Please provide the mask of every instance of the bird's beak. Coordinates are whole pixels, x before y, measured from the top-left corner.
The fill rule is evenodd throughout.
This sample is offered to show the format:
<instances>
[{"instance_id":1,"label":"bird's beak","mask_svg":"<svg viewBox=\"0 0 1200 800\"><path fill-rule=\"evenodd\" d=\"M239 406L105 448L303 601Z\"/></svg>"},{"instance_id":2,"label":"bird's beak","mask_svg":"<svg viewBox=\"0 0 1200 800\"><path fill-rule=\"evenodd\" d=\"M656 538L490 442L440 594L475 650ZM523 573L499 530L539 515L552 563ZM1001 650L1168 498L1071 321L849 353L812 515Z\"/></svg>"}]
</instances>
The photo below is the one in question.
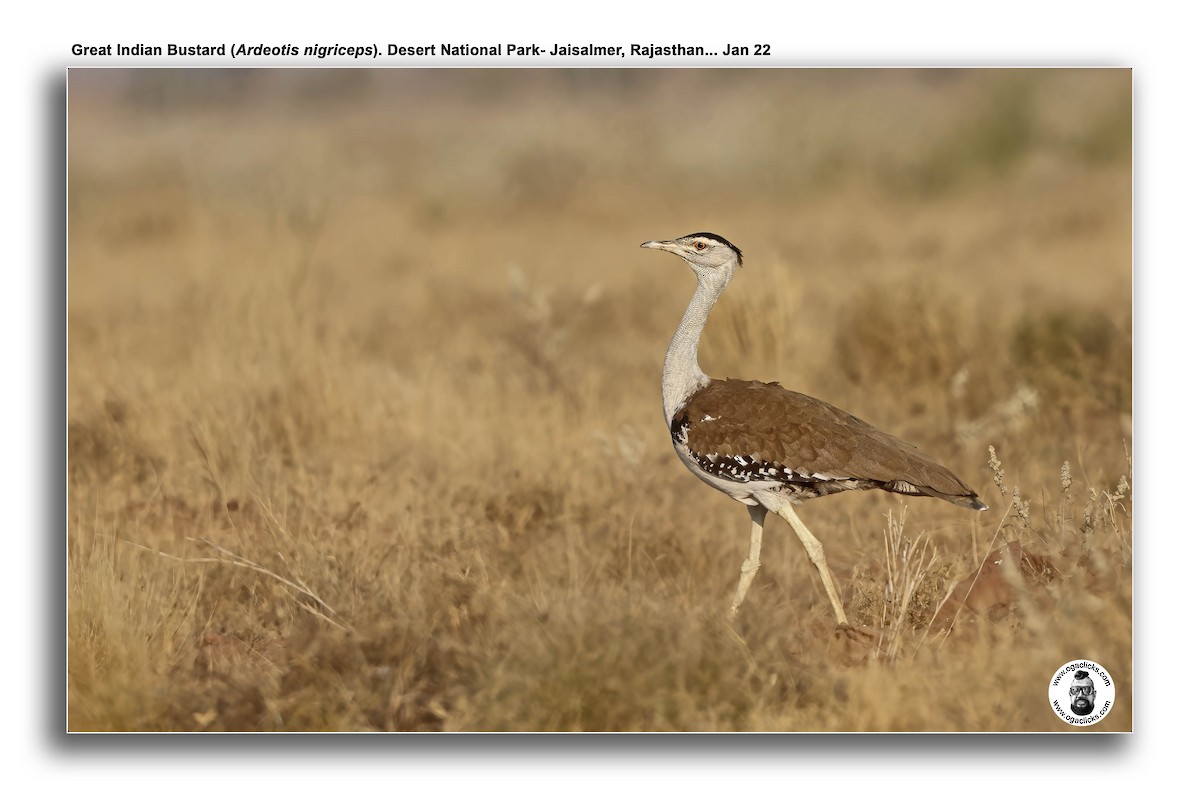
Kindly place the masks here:
<instances>
[{"instance_id":1,"label":"bird's beak","mask_svg":"<svg viewBox=\"0 0 1200 800\"><path fill-rule=\"evenodd\" d=\"M643 243L639 246L643 248L656 249L669 251L673 250L674 242L668 241L663 241L651 240Z\"/></svg>"}]
</instances>

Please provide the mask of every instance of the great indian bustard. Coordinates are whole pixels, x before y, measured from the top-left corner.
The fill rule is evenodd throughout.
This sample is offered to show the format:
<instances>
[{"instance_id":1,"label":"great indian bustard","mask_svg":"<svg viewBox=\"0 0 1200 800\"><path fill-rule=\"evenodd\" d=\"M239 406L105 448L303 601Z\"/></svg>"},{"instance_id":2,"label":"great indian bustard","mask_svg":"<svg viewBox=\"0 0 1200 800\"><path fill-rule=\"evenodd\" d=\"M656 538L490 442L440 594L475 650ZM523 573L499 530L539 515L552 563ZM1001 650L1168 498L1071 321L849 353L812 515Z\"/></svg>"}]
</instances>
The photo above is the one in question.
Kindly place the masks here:
<instances>
[{"instance_id":1,"label":"great indian bustard","mask_svg":"<svg viewBox=\"0 0 1200 800\"><path fill-rule=\"evenodd\" d=\"M778 514L793 528L818 572L834 608L839 628L850 627L819 541L800 520L791 506L809 499L852 489L880 489L903 494L935 497L977 511L987 510L975 491L949 471L916 448L823 401L782 388L778 383L709 378L697 365L698 341L711 309L743 261L740 249L719 235L702 231L673 240L644 242L640 247L663 250L681 257L697 276L697 288L668 347L663 370L663 409L676 452L686 467L704 482L748 506L752 522L750 545L730 611L735 616L759 567L763 525L768 511Z\"/></svg>"}]
</instances>

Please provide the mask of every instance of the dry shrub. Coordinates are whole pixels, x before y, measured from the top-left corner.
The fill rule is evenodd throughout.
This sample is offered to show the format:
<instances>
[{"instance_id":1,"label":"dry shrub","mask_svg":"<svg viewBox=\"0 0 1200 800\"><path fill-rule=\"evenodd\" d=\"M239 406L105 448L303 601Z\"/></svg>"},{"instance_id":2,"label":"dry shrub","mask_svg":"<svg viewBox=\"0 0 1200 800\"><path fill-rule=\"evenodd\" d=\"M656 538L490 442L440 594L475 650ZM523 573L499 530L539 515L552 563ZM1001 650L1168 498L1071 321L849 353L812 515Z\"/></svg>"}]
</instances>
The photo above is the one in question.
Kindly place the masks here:
<instances>
[{"instance_id":1,"label":"dry shrub","mask_svg":"<svg viewBox=\"0 0 1200 800\"><path fill-rule=\"evenodd\" d=\"M854 385L872 387L892 385L905 386L905 396L920 404L927 395L945 395L955 374L974 361L975 347L982 338L960 302L947 299L944 293L929 286L873 286L851 301L838 320L830 361ZM922 405L910 408L911 413L925 413Z\"/></svg>"},{"instance_id":2,"label":"dry shrub","mask_svg":"<svg viewBox=\"0 0 1200 800\"><path fill-rule=\"evenodd\" d=\"M1100 309L1065 308L1027 313L1016 325L1011 335L1011 356L1023 378L1036 386L1045 399L1056 406L1070 406L1082 399L1102 411L1130 413L1132 404L1132 321L1129 313L1115 320Z\"/></svg>"},{"instance_id":3,"label":"dry shrub","mask_svg":"<svg viewBox=\"0 0 1200 800\"><path fill-rule=\"evenodd\" d=\"M115 475L128 475L134 482L141 483L151 479L155 473L163 467L163 459L156 455L151 445L142 439L126 404L108 397L100 407L68 423L67 436L69 458L68 469L72 480L104 481Z\"/></svg>"},{"instance_id":4,"label":"dry shrub","mask_svg":"<svg viewBox=\"0 0 1200 800\"><path fill-rule=\"evenodd\" d=\"M623 591L610 589L595 596L586 607L564 593L547 596L543 609L514 607L496 622L500 629L513 635L505 640L504 651L449 719L456 729L584 731L738 730L747 727L749 713L762 703L789 702L788 694L751 658L722 619L672 604L669 599L631 597Z\"/></svg>"}]
</instances>

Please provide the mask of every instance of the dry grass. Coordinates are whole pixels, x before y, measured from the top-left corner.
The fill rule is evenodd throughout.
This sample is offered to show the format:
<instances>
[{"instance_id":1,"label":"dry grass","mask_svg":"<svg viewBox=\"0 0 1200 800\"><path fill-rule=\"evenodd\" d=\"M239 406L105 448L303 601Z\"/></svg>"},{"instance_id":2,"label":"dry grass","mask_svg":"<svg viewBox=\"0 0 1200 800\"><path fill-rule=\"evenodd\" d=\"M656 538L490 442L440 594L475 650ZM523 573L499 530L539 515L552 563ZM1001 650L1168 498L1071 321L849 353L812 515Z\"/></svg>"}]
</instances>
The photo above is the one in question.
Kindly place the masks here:
<instances>
[{"instance_id":1,"label":"dry grass","mask_svg":"<svg viewBox=\"0 0 1200 800\"><path fill-rule=\"evenodd\" d=\"M1117 705L1097 730L1132 728L1130 174L1128 72L488 71L221 71L70 74L68 501L69 728L92 730L1062 730L1044 697L1052 671L1071 657L1098 660L1117 678ZM709 228L744 247L748 264L715 311L700 357L710 374L775 379L843 406L935 454L982 492L994 509L979 516L936 501L865 492L807 504L800 514L823 541L851 618L878 634L870 645L834 638L831 610L799 543L769 519L761 571L735 624L723 618L749 536L745 512L688 475L671 452L658 401L660 359L692 287L684 267L637 251L639 242Z\"/></svg>"}]
</instances>

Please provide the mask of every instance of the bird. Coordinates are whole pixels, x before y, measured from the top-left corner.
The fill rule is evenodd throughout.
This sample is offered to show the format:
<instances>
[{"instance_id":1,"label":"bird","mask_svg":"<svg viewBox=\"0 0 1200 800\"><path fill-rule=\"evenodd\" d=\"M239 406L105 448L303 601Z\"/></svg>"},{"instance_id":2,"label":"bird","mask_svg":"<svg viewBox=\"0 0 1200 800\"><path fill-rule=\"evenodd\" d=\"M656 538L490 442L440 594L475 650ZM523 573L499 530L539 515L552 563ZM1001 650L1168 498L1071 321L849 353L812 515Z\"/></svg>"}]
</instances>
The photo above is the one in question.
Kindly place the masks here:
<instances>
[{"instance_id":1,"label":"bird","mask_svg":"<svg viewBox=\"0 0 1200 800\"><path fill-rule=\"evenodd\" d=\"M778 382L710 378L699 366L697 356L700 337L711 310L743 262L742 251L723 236L700 231L676 239L645 241L640 247L668 252L683 259L696 275L697 287L671 340L664 360L662 380L663 412L676 453L688 470L702 481L747 506L752 523L749 549L728 614L735 618L759 568L764 522L769 511L784 519L797 534L832 603L838 629L857 630L848 622L820 540L800 521L793 507L807 500L849 490L879 489L904 495L934 497L977 512L987 510L978 493L945 467L913 446L824 401L783 388Z\"/></svg>"}]
</instances>

